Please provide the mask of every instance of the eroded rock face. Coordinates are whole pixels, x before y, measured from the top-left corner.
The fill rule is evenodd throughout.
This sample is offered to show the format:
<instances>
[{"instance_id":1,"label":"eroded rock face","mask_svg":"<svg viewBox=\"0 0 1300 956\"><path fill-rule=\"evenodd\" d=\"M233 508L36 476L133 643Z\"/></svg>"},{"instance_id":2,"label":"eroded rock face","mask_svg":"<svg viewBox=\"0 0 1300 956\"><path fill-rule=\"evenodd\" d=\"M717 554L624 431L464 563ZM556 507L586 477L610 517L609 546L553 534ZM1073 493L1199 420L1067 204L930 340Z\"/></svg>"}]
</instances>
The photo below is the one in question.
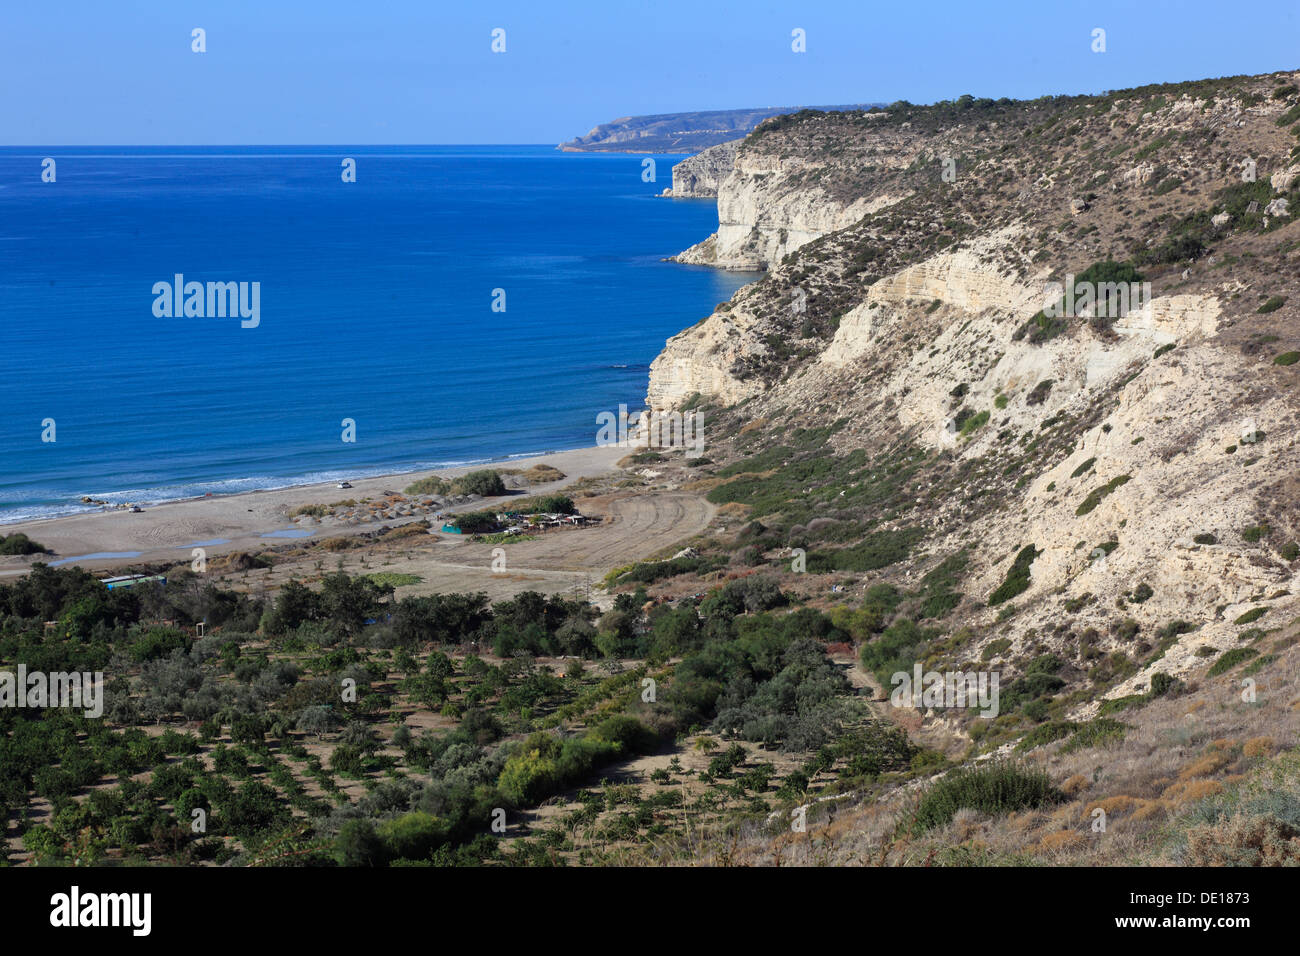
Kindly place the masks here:
<instances>
[{"instance_id":1,"label":"eroded rock face","mask_svg":"<svg viewBox=\"0 0 1300 956\"><path fill-rule=\"evenodd\" d=\"M1283 198L1279 198L1271 201L1265 208L1265 216L1285 217L1290 215L1288 207L1289 203L1287 199Z\"/></svg>"},{"instance_id":2,"label":"eroded rock face","mask_svg":"<svg viewBox=\"0 0 1300 956\"><path fill-rule=\"evenodd\" d=\"M1284 169L1274 173L1270 178L1270 184L1274 192L1280 193L1287 191L1300 175L1300 164L1293 164Z\"/></svg>"},{"instance_id":3,"label":"eroded rock face","mask_svg":"<svg viewBox=\"0 0 1300 956\"><path fill-rule=\"evenodd\" d=\"M841 229L897 201L897 196L837 198L813 183L816 171L799 162L786 162L779 157L754 150L741 150L735 159L732 171L723 179L717 190L719 227L711 237L679 254L677 261L743 271L768 269L789 253L826 234Z\"/></svg>"},{"instance_id":4,"label":"eroded rock face","mask_svg":"<svg viewBox=\"0 0 1300 956\"><path fill-rule=\"evenodd\" d=\"M802 145L792 137L747 139L719 190L719 230L680 258L730 268L763 268L768 276L739 290L729 304L671 339L651 367L648 405L667 410L696 394L737 410L743 427L770 421L788 429L846 422L826 447L837 456L907 445L971 479L954 495L937 479L893 519L927 534L922 561L897 571L908 589L941 558L968 549L964 616L945 625L971 627L980 637L961 651L978 660L982 642L1009 637L1006 661L1052 650L1084 673L1103 656L1123 654L1141 667L1103 692L1110 698L1144 691L1155 672L1187 676L1216 654L1239 645L1238 617L1253 607L1268 606L1266 623L1285 624L1300 615L1300 593L1280 546L1300 539L1300 403L1293 370L1270 359L1300 343L1294 275L1298 165L1287 165L1294 139L1277 131L1276 118L1288 105L1271 101L1244 110L1232 97L1183 98L1154 113L1144 101L1072 117L1079 138L1103 141L1115 160L1050 161L1024 130L996 143L997 121L951 130L897 123L877 132L870 117L808 124ZM1026 333L1065 275L1132 254L1153 286L1145 305L1107 324L1081 314L1044 337ZM1244 225L1222 198L1244 155L1256 155L1276 195L1258 211L1274 223ZM986 599L1004 580L1012 557L1029 543L1040 552L1014 614L1003 620ZM1208 225L1202 250L1143 259L1129 249L1161 250L1163 227L1198 217ZM936 158L980 150L992 157L983 171L963 159L951 193L941 183ZM829 304L818 318L790 309L794 291ZM1141 128L1141 159L1106 137ZM1273 545L1255 545L1243 531L1268 519ZM965 435L953 423L960 411L987 417ZM1163 645L1160 635L1179 620L1194 628ZM980 510L980 497L995 485L999 505ZM1121 617L1136 621L1139 636L1117 634ZM1094 700L1073 709L1072 720L1096 715ZM1140 582L1153 592L1141 601L1127 597ZM1081 633L1098 654L1080 658ZM1276 297L1285 305L1257 314L1260 304ZM1083 505L1100 488L1110 488L1093 508ZM947 139L970 134L970 151ZM1038 117L1027 131L1052 129Z\"/></svg>"},{"instance_id":5,"label":"eroded rock face","mask_svg":"<svg viewBox=\"0 0 1300 956\"><path fill-rule=\"evenodd\" d=\"M661 410L679 408L688 397L696 394L716 398L726 404L733 404L763 391L758 381L741 379L732 370L738 360L755 351L761 350L761 346L746 334L755 317L741 309L733 308L729 311L715 312L696 326L670 338L662 351L651 364L647 404L652 409Z\"/></svg>"},{"instance_id":6,"label":"eroded rock face","mask_svg":"<svg viewBox=\"0 0 1300 956\"><path fill-rule=\"evenodd\" d=\"M1143 185L1150 182L1155 172L1156 168L1155 164L1151 163L1141 163L1125 172L1123 179L1135 185Z\"/></svg>"},{"instance_id":7,"label":"eroded rock face","mask_svg":"<svg viewBox=\"0 0 1300 956\"><path fill-rule=\"evenodd\" d=\"M1005 314L1028 316L1041 307L1044 283L1032 284L1012 278L987 262L989 252L1018 237L1018 229L999 231L967 249L939 256L876 282L866 293L865 301L844 316L834 337L819 359L832 365L845 365L872 347L872 319L893 312L907 312L918 302L929 304L936 302L973 314L993 310Z\"/></svg>"},{"instance_id":8,"label":"eroded rock face","mask_svg":"<svg viewBox=\"0 0 1300 956\"><path fill-rule=\"evenodd\" d=\"M668 194L675 198L716 198L720 184L732 172L740 140L711 147L673 166L672 171L673 186Z\"/></svg>"}]
</instances>

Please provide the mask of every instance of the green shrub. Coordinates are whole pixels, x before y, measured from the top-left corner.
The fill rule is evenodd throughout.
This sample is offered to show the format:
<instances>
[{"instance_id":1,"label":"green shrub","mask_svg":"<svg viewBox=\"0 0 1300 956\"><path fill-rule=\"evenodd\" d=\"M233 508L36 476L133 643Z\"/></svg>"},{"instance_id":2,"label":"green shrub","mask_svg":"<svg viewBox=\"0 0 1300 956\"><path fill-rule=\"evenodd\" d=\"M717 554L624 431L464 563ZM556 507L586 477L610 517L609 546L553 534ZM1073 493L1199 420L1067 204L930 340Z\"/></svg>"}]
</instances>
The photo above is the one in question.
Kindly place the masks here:
<instances>
[{"instance_id":1,"label":"green shrub","mask_svg":"<svg viewBox=\"0 0 1300 956\"><path fill-rule=\"evenodd\" d=\"M435 848L446 840L445 826L438 818L423 812L414 812L379 823L375 830L384 855L389 860L405 859L412 860L427 859Z\"/></svg>"},{"instance_id":2,"label":"green shrub","mask_svg":"<svg viewBox=\"0 0 1300 956\"><path fill-rule=\"evenodd\" d=\"M1252 623L1264 615L1269 609L1264 606L1259 606L1248 611L1239 616L1233 623L1237 625L1243 625Z\"/></svg>"},{"instance_id":3,"label":"green shrub","mask_svg":"<svg viewBox=\"0 0 1300 956\"><path fill-rule=\"evenodd\" d=\"M590 738L618 745L623 753L644 753L653 748L657 741L653 732L633 716L626 714L618 714L605 719L591 732Z\"/></svg>"},{"instance_id":4,"label":"green shrub","mask_svg":"<svg viewBox=\"0 0 1300 956\"><path fill-rule=\"evenodd\" d=\"M1289 351L1278 355L1274 358L1274 364L1281 366L1289 366L1300 360L1300 351Z\"/></svg>"},{"instance_id":5,"label":"green shrub","mask_svg":"<svg viewBox=\"0 0 1300 956\"><path fill-rule=\"evenodd\" d=\"M1039 382L1029 393L1026 398L1026 403L1032 406L1044 403L1050 394L1054 381L1049 379Z\"/></svg>"},{"instance_id":6,"label":"green shrub","mask_svg":"<svg viewBox=\"0 0 1300 956\"><path fill-rule=\"evenodd\" d=\"M1300 103L1297 103L1284 113L1276 120L1276 124L1280 127L1285 127L1290 125L1300 118Z\"/></svg>"},{"instance_id":7,"label":"green shrub","mask_svg":"<svg viewBox=\"0 0 1300 956\"><path fill-rule=\"evenodd\" d=\"M1217 543L1217 537L1211 533L1198 533L1193 539L1195 543L1203 545L1213 545Z\"/></svg>"},{"instance_id":8,"label":"green shrub","mask_svg":"<svg viewBox=\"0 0 1300 956\"><path fill-rule=\"evenodd\" d=\"M1098 710L1099 718L1105 718L1108 714L1116 713L1131 707L1140 706L1151 701L1148 694L1136 694L1102 701Z\"/></svg>"},{"instance_id":9,"label":"green shrub","mask_svg":"<svg viewBox=\"0 0 1300 956\"><path fill-rule=\"evenodd\" d=\"M476 534L494 531L499 524L495 515L487 512L463 512L453 516L448 520L451 524L465 534Z\"/></svg>"},{"instance_id":10,"label":"green shrub","mask_svg":"<svg viewBox=\"0 0 1300 956\"><path fill-rule=\"evenodd\" d=\"M1067 319L1062 316L1050 317L1046 316L1045 311L1039 311L1017 330L1013 337L1017 340L1025 338L1032 344L1042 344L1055 338L1064 332L1068 327Z\"/></svg>"},{"instance_id":11,"label":"green shrub","mask_svg":"<svg viewBox=\"0 0 1300 956\"><path fill-rule=\"evenodd\" d=\"M1076 510L1076 516L1084 516L1094 510L1102 500L1131 479L1130 475L1119 475L1106 484L1095 489L1090 493Z\"/></svg>"},{"instance_id":12,"label":"green shrub","mask_svg":"<svg viewBox=\"0 0 1300 956\"><path fill-rule=\"evenodd\" d=\"M390 586L394 588L413 585L422 582L423 578L415 574L396 572L375 572L363 576L373 583L382 587Z\"/></svg>"},{"instance_id":13,"label":"green shrub","mask_svg":"<svg viewBox=\"0 0 1300 956\"><path fill-rule=\"evenodd\" d=\"M1253 526L1243 529L1242 534L1243 539L1249 543L1257 543L1267 535L1269 531L1269 527L1265 522L1259 525Z\"/></svg>"},{"instance_id":14,"label":"green shrub","mask_svg":"<svg viewBox=\"0 0 1300 956\"><path fill-rule=\"evenodd\" d=\"M1014 338L1018 340L1026 337L1030 343L1039 344L1055 338L1068 328L1070 317L1065 315L1067 298L1063 295L1054 317L1048 317L1045 310L1037 313L1016 331ZM1093 264L1074 278L1075 284L1128 284L1143 281L1144 277L1131 264L1105 260ZM1120 316L1109 314L1100 314L1090 322L1096 328L1107 328ZM1108 313L1113 310L1106 307L1108 303L1098 303L1100 313Z\"/></svg>"},{"instance_id":15,"label":"green shrub","mask_svg":"<svg viewBox=\"0 0 1300 956\"><path fill-rule=\"evenodd\" d=\"M807 570L812 573L825 573L833 571L863 572L881 569L902 560L908 556L912 547L922 537L922 532L914 527L873 532L857 545L833 551L812 553L807 556Z\"/></svg>"},{"instance_id":16,"label":"green shrub","mask_svg":"<svg viewBox=\"0 0 1300 956\"><path fill-rule=\"evenodd\" d=\"M1014 750L1022 752L1069 736L1075 729L1077 725L1070 721L1061 720L1047 722L1035 727L1018 742Z\"/></svg>"},{"instance_id":17,"label":"green shrub","mask_svg":"<svg viewBox=\"0 0 1300 956\"><path fill-rule=\"evenodd\" d=\"M1277 310L1283 306L1286 301L1286 297L1275 295L1271 297L1257 309L1257 314L1266 314Z\"/></svg>"},{"instance_id":18,"label":"green shrub","mask_svg":"<svg viewBox=\"0 0 1300 956\"><path fill-rule=\"evenodd\" d=\"M1178 686L1181 682L1177 679L1166 673L1162 672L1156 672L1151 675L1149 697L1153 699L1165 695Z\"/></svg>"},{"instance_id":19,"label":"green shrub","mask_svg":"<svg viewBox=\"0 0 1300 956\"><path fill-rule=\"evenodd\" d=\"M988 605L992 607L1005 602L1027 590L1031 585L1030 567L1040 552L1035 549L1034 544L1024 546L1016 556L1002 584L989 596Z\"/></svg>"},{"instance_id":20,"label":"green shrub","mask_svg":"<svg viewBox=\"0 0 1300 956\"><path fill-rule=\"evenodd\" d=\"M959 605L963 597L959 589L963 573L968 563L967 553L964 549L947 558L925 574L921 581L916 596L920 601L918 617L923 618L940 618Z\"/></svg>"},{"instance_id":21,"label":"green shrub","mask_svg":"<svg viewBox=\"0 0 1300 956\"><path fill-rule=\"evenodd\" d=\"M558 514L577 514L577 507L570 496L562 494L550 494L525 498L510 506L510 511L519 514L553 513Z\"/></svg>"},{"instance_id":22,"label":"green shrub","mask_svg":"<svg viewBox=\"0 0 1300 956\"><path fill-rule=\"evenodd\" d=\"M142 663L167 656L174 650L186 647L188 638L183 631L166 627L155 627L144 633L131 645L130 652L132 659L138 663Z\"/></svg>"},{"instance_id":23,"label":"green shrub","mask_svg":"<svg viewBox=\"0 0 1300 956\"><path fill-rule=\"evenodd\" d=\"M1208 671L1207 676L1212 677L1221 675L1246 660L1256 657L1258 652L1251 648L1239 647L1224 652L1215 662Z\"/></svg>"},{"instance_id":24,"label":"green shrub","mask_svg":"<svg viewBox=\"0 0 1300 956\"><path fill-rule=\"evenodd\" d=\"M689 573L703 574L717 569L724 563L722 559L710 557L683 557L654 562L643 562L636 564L615 577L618 584L633 583L648 583Z\"/></svg>"},{"instance_id":25,"label":"green shrub","mask_svg":"<svg viewBox=\"0 0 1300 956\"><path fill-rule=\"evenodd\" d=\"M1063 602L1063 606L1066 612L1072 614L1076 613L1089 603L1094 600L1092 593L1088 593L1076 598L1068 599Z\"/></svg>"},{"instance_id":26,"label":"green shrub","mask_svg":"<svg viewBox=\"0 0 1300 956\"><path fill-rule=\"evenodd\" d=\"M597 767L617 757L623 750L623 746L592 734L582 738L571 738L561 741L550 734L538 732L531 735L507 760L498 779L499 792L511 805L522 806L535 804L560 788L580 781ZM610 734L633 733L629 726L621 724L607 728Z\"/></svg>"},{"instance_id":27,"label":"green shrub","mask_svg":"<svg viewBox=\"0 0 1300 956\"><path fill-rule=\"evenodd\" d=\"M1096 461L1095 456L1088 459L1078 466L1071 474L1071 478L1077 478L1090 471L1091 471Z\"/></svg>"},{"instance_id":28,"label":"green shrub","mask_svg":"<svg viewBox=\"0 0 1300 956\"><path fill-rule=\"evenodd\" d=\"M890 685L892 674L910 670L915 661L924 657L929 644L940 632L936 629L922 628L910 619L901 617L894 621L876 638L862 645L859 655L864 669L876 674L884 686Z\"/></svg>"},{"instance_id":29,"label":"green shrub","mask_svg":"<svg viewBox=\"0 0 1300 956\"><path fill-rule=\"evenodd\" d=\"M48 548L32 540L25 533L15 533L10 535L0 535L0 555L27 555L41 553L48 553Z\"/></svg>"},{"instance_id":30,"label":"green shrub","mask_svg":"<svg viewBox=\"0 0 1300 956\"><path fill-rule=\"evenodd\" d=\"M982 662L988 662L1011 646L1012 640L1008 638L999 638L989 642L981 652L981 658Z\"/></svg>"},{"instance_id":31,"label":"green shrub","mask_svg":"<svg viewBox=\"0 0 1300 956\"><path fill-rule=\"evenodd\" d=\"M449 494L451 490L451 484L446 480L435 475L420 479L407 486L404 493L408 495L434 495L443 496Z\"/></svg>"},{"instance_id":32,"label":"green shrub","mask_svg":"<svg viewBox=\"0 0 1300 956\"><path fill-rule=\"evenodd\" d=\"M973 768L962 768L951 772L926 790L906 827L914 836L947 825L959 809L969 809L992 815L999 815L1025 809L1037 808L1060 801L1064 797L1053 785L1045 772L1019 766L1012 763L1000 762Z\"/></svg>"},{"instance_id":33,"label":"green shrub","mask_svg":"<svg viewBox=\"0 0 1300 956\"><path fill-rule=\"evenodd\" d=\"M968 436L988 423L991 414L987 409L971 416L963 421L960 427L960 433L964 436Z\"/></svg>"},{"instance_id":34,"label":"green shrub","mask_svg":"<svg viewBox=\"0 0 1300 956\"><path fill-rule=\"evenodd\" d=\"M505 494L506 489L498 471L490 469L482 469L468 473L453 482L455 490L461 494L475 494L485 497L499 496Z\"/></svg>"},{"instance_id":35,"label":"green shrub","mask_svg":"<svg viewBox=\"0 0 1300 956\"><path fill-rule=\"evenodd\" d=\"M1069 753L1082 749L1104 745L1110 742L1122 740L1129 725L1113 719L1100 717L1077 726L1072 738L1060 748L1062 754Z\"/></svg>"}]
</instances>

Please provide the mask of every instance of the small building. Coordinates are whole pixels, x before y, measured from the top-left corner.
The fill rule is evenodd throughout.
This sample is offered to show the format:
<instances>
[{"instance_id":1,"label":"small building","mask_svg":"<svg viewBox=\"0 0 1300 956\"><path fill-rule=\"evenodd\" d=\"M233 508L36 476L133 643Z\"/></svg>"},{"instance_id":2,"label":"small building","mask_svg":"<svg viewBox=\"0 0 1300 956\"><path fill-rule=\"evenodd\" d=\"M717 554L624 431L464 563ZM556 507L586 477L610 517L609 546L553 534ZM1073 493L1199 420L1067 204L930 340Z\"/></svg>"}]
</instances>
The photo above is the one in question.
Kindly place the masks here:
<instances>
[{"instance_id":1,"label":"small building","mask_svg":"<svg viewBox=\"0 0 1300 956\"><path fill-rule=\"evenodd\" d=\"M147 581L156 581L164 585L166 584L166 577L162 575L148 575L137 574L133 575L126 575L100 579L107 589L128 588Z\"/></svg>"}]
</instances>

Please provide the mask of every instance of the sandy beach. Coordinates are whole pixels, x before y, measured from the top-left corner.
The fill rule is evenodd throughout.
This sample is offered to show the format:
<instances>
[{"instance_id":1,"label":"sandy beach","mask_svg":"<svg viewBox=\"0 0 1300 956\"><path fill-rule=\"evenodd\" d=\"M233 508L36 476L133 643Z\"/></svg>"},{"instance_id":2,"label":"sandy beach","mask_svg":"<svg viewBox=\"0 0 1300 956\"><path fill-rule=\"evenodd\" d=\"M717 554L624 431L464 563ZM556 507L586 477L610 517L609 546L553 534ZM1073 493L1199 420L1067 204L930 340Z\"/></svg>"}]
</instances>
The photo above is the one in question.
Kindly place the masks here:
<instances>
[{"instance_id":1,"label":"sandy beach","mask_svg":"<svg viewBox=\"0 0 1300 956\"><path fill-rule=\"evenodd\" d=\"M291 520L290 511L301 506L381 498L388 492L402 493L414 480L431 475L453 477L482 468L523 470L542 463L564 472L564 479L528 487L531 493L554 491L574 481L607 473L630 451L617 445L564 451L530 458L353 480L349 489L341 489L333 482L152 505L140 513L112 510L0 526L0 534L23 533L50 549L54 554L0 557L0 577L22 574L35 560L54 564L64 561L92 570L147 563L188 561L192 549L201 545L210 557L233 551L263 550L293 539L354 534L408 519L343 522L333 518ZM440 509L444 511L474 510L505 499L481 499Z\"/></svg>"}]
</instances>

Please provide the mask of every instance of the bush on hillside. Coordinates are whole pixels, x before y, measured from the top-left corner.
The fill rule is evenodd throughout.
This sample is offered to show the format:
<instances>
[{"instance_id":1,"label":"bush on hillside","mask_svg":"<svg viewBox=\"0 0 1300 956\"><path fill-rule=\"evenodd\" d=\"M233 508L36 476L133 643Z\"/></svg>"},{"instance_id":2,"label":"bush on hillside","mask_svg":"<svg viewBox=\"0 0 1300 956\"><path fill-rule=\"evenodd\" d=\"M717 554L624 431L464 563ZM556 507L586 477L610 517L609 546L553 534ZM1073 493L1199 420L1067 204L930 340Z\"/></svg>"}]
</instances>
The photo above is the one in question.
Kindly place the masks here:
<instances>
[{"instance_id":1,"label":"bush on hillside","mask_svg":"<svg viewBox=\"0 0 1300 956\"><path fill-rule=\"evenodd\" d=\"M948 824L959 809L969 809L992 815L1001 815L1020 810L1036 808L1060 801L1063 797L1045 772L1026 768L1013 763L1002 762L973 768L961 768L950 773L929 788L923 795L909 823L910 833L917 835Z\"/></svg>"}]
</instances>

